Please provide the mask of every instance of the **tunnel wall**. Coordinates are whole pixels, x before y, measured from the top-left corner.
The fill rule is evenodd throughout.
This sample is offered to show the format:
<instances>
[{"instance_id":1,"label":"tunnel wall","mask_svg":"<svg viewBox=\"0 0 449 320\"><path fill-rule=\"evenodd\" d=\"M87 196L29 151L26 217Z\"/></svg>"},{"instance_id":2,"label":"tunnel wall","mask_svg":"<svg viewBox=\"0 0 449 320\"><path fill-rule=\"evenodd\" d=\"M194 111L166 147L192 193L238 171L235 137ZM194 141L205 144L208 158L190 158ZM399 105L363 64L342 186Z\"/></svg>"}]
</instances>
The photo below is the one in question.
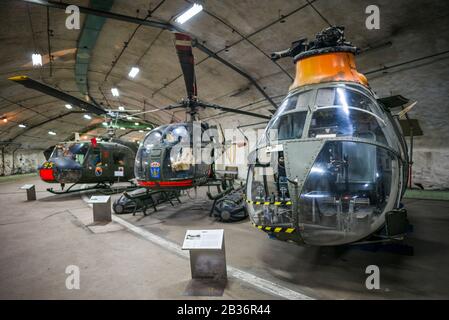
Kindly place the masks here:
<instances>
[{"instance_id":1,"label":"tunnel wall","mask_svg":"<svg viewBox=\"0 0 449 320\"><path fill-rule=\"evenodd\" d=\"M449 149L425 148L421 147L414 150L413 155L413 174L412 183L421 183L425 189L449 189Z\"/></svg>"},{"instance_id":2,"label":"tunnel wall","mask_svg":"<svg viewBox=\"0 0 449 320\"><path fill-rule=\"evenodd\" d=\"M19 149L14 152L5 150L0 157L0 175L8 175L15 174L36 172L38 165L43 163L46 160L41 150L33 150Z\"/></svg>"}]
</instances>

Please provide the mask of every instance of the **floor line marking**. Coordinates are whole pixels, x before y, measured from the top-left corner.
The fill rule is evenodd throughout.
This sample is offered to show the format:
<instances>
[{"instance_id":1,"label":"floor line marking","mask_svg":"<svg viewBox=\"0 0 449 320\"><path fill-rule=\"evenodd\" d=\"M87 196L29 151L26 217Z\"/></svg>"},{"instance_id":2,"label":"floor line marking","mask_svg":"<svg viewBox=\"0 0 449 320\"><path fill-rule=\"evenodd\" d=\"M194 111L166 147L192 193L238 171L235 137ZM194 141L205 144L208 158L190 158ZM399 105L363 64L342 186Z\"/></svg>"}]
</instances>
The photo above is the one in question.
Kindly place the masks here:
<instances>
[{"instance_id":1,"label":"floor line marking","mask_svg":"<svg viewBox=\"0 0 449 320\"><path fill-rule=\"evenodd\" d=\"M228 265L227 268L228 275L247 283L260 290L289 300L314 300L314 298L285 287L274 282L272 282L232 266ZM112 216L112 220L120 224L131 231L141 236L147 240L167 249L172 252L185 258L189 258L189 254L186 250L182 250L180 245L154 234L147 230L133 224L113 214ZM92 204L88 203L89 198L82 192L82 198L91 208Z\"/></svg>"}]
</instances>

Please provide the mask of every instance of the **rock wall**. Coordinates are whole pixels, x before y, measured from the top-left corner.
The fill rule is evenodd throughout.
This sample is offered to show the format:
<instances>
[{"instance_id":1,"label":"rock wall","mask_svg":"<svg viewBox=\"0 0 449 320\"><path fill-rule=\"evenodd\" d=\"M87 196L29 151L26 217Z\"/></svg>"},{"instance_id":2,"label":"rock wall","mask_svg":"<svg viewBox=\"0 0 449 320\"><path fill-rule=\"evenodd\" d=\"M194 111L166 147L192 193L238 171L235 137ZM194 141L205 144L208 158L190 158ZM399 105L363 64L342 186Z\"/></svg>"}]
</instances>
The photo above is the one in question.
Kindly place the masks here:
<instances>
[{"instance_id":1,"label":"rock wall","mask_svg":"<svg viewBox=\"0 0 449 320\"><path fill-rule=\"evenodd\" d=\"M19 149L13 153L6 150L4 154L0 154L0 175L8 175L15 174L36 172L38 165L43 163L46 160L41 150L33 150Z\"/></svg>"},{"instance_id":2,"label":"rock wall","mask_svg":"<svg viewBox=\"0 0 449 320\"><path fill-rule=\"evenodd\" d=\"M413 168L412 183L419 183L423 185L425 189L449 189L449 149L426 148L420 147L414 150L413 155Z\"/></svg>"}]
</instances>

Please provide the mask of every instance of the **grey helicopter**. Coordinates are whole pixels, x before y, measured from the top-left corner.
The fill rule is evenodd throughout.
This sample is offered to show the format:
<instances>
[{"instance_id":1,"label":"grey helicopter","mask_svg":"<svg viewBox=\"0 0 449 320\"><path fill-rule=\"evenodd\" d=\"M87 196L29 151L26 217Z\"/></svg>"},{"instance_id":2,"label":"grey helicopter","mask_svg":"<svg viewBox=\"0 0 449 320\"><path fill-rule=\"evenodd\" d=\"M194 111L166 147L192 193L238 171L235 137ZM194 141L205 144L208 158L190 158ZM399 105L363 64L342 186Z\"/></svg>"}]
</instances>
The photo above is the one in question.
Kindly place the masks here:
<instances>
[{"instance_id":1,"label":"grey helicopter","mask_svg":"<svg viewBox=\"0 0 449 320\"><path fill-rule=\"evenodd\" d=\"M253 225L276 239L307 245L332 246L352 243L397 241L403 239L408 227L407 213L400 203L407 184L409 168L408 149L397 118L392 112L393 108L401 106L405 112L411 109L402 107L410 101L401 96L395 96L379 99L369 85L365 76L357 71L354 57L359 50L344 38L344 27L329 27L316 35L314 40L301 39L293 43L291 48L272 54L271 58L275 60L286 57L292 58L296 66L296 76L285 98L268 124L254 151L250 155L246 194L247 209Z\"/></svg>"}]
</instances>

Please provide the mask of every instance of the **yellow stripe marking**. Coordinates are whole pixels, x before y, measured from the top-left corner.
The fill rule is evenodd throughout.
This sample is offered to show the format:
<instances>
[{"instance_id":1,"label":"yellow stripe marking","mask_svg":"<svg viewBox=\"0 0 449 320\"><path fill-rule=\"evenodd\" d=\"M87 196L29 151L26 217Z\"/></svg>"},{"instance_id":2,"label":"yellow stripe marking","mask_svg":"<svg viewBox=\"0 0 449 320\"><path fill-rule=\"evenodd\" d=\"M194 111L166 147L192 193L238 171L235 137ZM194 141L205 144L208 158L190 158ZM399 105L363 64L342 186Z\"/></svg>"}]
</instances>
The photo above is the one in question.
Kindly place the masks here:
<instances>
[{"instance_id":1,"label":"yellow stripe marking","mask_svg":"<svg viewBox=\"0 0 449 320\"><path fill-rule=\"evenodd\" d=\"M284 232L288 233L292 233L294 230L294 228L289 228Z\"/></svg>"},{"instance_id":2,"label":"yellow stripe marking","mask_svg":"<svg viewBox=\"0 0 449 320\"><path fill-rule=\"evenodd\" d=\"M271 227L266 227L265 230L270 231L271 229Z\"/></svg>"},{"instance_id":3,"label":"yellow stripe marking","mask_svg":"<svg viewBox=\"0 0 449 320\"><path fill-rule=\"evenodd\" d=\"M283 229L280 227L276 227L278 228L275 228L274 232L279 232Z\"/></svg>"}]
</instances>

